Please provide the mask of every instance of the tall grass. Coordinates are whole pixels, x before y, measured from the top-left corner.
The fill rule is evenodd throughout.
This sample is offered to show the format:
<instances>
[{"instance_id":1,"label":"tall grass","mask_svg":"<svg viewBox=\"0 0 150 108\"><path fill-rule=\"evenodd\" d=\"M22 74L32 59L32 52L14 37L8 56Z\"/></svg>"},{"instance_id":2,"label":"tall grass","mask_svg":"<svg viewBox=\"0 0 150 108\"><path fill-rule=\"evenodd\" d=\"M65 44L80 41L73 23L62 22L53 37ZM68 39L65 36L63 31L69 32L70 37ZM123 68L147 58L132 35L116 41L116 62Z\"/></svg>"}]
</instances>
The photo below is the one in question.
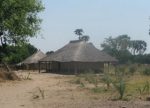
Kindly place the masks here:
<instances>
[{"instance_id":1,"label":"tall grass","mask_svg":"<svg viewBox=\"0 0 150 108\"><path fill-rule=\"evenodd\" d=\"M112 84L112 80L108 73L105 73L102 79L103 83L105 83L107 86L107 91L110 87L111 82Z\"/></svg>"},{"instance_id":2,"label":"tall grass","mask_svg":"<svg viewBox=\"0 0 150 108\"><path fill-rule=\"evenodd\" d=\"M85 83L86 84L86 88L88 88L94 92L95 93L102 93L107 92L108 94L112 92L114 92L114 90L116 90L118 97L117 99L123 100L128 98L129 99L137 98L138 94L139 93L143 98L143 93L145 97L148 94L150 94L150 81L148 76L146 75L150 75L150 68L147 67L149 66L133 64L129 65L120 65L116 67L113 67L109 68L109 72L107 71L104 72L103 76L101 75L96 74L89 72L91 73L87 73L79 75L78 76L79 79L76 80L76 83L81 85L81 86L85 87ZM95 86L88 86L88 84L92 84ZM106 85L106 86L103 86L103 84ZM113 68L113 70L110 69ZM143 72L142 73L142 74L139 73ZM107 90L106 88L107 87Z\"/></svg>"},{"instance_id":3,"label":"tall grass","mask_svg":"<svg viewBox=\"0 0 150 108\"><path fill-rule=\"evenodd\" d=\"M41 94L42 99L46 98L45 97L45 93L44 90L43 90L39 87L38 89L40 94Z\"/></svg>"},{"instance_id":4,"label":"tall grass","mask_svg":"<svg viewBox=\"0 0 150 108\"><path fill-rule=\"evenodd\" d=\"M116 69L115 76L115 78L112 84L113 84L113 85L117 91L119 95L119 99L123 99L126 89L126 84L125 81L127 72L128 74L126 67L122 66L118 66Z\"/></svg>"},{"instance_id":5,"label":"tall grass","mask_svg":"<svg viewBox=\"0 0 150 108\"><path fill-rule=\"evenodd\" d=\"M150 68L146 67L143 71L142 74L145 75L146 75L150 76Z\"/></svg>"},{"instance_id":6,"label":"tall grass","mask_svg":"<svg viewBox=\"0 0 150 108\"><path fill-rule=\"evenodd\" d=\"M89 73L81 74L80 77L81 78L85 81L89 83L95 85L93 86L98 87L99 80L97 76L97 75L92 72Z\"/></svg>"},{"instance_id":7,"label":"tall grass","mask_svg":"<svg viewBox=\"0 0 150 108\"><path fill-rule=\"evenodd\" d=\"M138 91L140 95L146 94L150 94L150 84L147 80L143 85L143 86L138 87L137 90Z\"/></svg>"},{"instance_id":8,"label":"tall grass","mask_svg":"<svg viewBox=\"0 0 150 108\"><path fill-rule=\"evenodd\" d=\"M123 97L125 93L126 88L126 84L124 80L120 79L122 80L120 80L117 82L113 83L113 84L120 96L119 95L119 99L123 99Z\"/></svg>"}]
</instances>

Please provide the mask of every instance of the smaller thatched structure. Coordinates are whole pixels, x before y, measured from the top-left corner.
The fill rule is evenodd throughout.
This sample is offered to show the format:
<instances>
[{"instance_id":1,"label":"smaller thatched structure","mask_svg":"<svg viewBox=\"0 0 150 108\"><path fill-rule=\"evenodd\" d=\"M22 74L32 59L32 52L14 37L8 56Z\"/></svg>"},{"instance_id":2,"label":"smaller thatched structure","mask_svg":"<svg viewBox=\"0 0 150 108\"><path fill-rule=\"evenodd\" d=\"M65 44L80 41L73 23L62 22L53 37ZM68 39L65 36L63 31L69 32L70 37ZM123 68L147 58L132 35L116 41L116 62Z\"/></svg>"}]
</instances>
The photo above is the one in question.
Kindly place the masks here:
<instances>
[{"instance_id":1,"label":"smaller thatched structure","mask_svg":"<svg viewBox=\"0 0 150 108\"><path fill-rule=\"evenodd\" d=\"M27 58L23 61L18 64L19 65L25 67L25 69L38 69L38 64L39 60L47 56L41 51L39 49L38 51L34 53L34 54Z\"/></svg>"}]
</instances>

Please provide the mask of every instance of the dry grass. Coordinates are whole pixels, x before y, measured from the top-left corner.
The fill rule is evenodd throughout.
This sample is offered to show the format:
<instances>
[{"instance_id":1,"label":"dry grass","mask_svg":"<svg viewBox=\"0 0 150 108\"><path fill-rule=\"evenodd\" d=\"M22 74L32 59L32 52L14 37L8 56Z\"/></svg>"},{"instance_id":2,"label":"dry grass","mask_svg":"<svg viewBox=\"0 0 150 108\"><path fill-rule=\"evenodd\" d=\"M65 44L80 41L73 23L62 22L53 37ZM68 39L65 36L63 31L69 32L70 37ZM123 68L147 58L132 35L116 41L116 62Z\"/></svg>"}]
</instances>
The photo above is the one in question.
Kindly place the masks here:
<instances>
[{"instance_id":1,"label":"dry grass","mask_svg":"<svg viewBox=\"0 0 150 108\"><path fill-rule=\"evenodd\" d=\"M95 75L83 76L85 75L80 76L66 75L59 75L47 73L41 73L41 74L30 72L31 76L32 76L32 80L24 80L17 82L13 82L1 83L0 86L0 98L1 96L0 102L0 106L3 108L18 108L22 107L27 108L82 108L121 108L125 106L127 108L148 108L150 107L150 103L149 101L145 101L145 97L149 95L140 95L136 89L139 85L143 85L145 81L150 81L149 77L148 76L138 75L136 74L130 77L126 80L127 82L127 88L125 94L125 98L129 99L127 100L129 101L116 100L118 101L113 101L111 100L118 96L119 95L111 83L110 86L109 90L107 90L107 85L100 79L104 76ZM29 71L25 72L20 72L18 75L28 76ZM96 76L97 80L97 81L92 79ZM89 76L93 77L91 80ZM139 95L141 98L142 99L139 99ZM98 85L97 83L98 80Z\"/></svg>"},{"instance_id":2,"label":"dry grass","mask_svg":"<svg viewBox=\"0 0 150 108\"><path fill-rule=\"evenodd\" d=\"M15 74L17 73L11 72L0 72L0 81L11 80L19 80L19 77Z\"/></svg>"}]
</instances>

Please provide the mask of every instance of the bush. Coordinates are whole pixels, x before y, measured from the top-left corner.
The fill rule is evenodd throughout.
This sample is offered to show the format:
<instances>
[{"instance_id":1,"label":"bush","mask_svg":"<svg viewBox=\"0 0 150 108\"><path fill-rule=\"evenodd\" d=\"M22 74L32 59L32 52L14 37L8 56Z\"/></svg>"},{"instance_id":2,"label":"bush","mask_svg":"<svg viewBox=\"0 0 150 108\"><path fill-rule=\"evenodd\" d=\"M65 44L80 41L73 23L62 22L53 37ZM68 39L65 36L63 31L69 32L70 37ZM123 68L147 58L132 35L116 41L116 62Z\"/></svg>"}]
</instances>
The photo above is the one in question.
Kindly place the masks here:
<instances>
[{"instance_id":1,"label":"bush","mask_svg":"<svg viewBox=\"0 0 150 108\"><path fill-rule=\"evenodd\" d=\"M144 75L150 75L150 68L145 68L142 73Z\"/></svg>"},{"instance_id":2,"label":"bush","mask_svg":"<svg viewBox=\"0 0 150 108\"><path fill-rule=\"evenodd\" d=\"M129 72L132 76L136 71L136 67L129 67Z\"/></svg>"},{"instance_id":3,"label":"bush","mask_svg":"<svg viewBox=\"0 0 150 108\"><path fill-rule=\"evenodd\" d=\"M91 89L93 91L91 92L98 93L103 93L107 91L106 89L100 87L96 87Z\"/></svg>"},{"instance_id":4,"label":"bush","mask_svg":"<svg viewBox=\"0 0 150 108\"><path fill-rule=\"evenodd\" d=\"M123 97L125 93L126 88L126 84L124 80L120 79L122 80L120 80L117 82L113 83L113 84L120 96L119 99L123 99Z\"/></svg>"},{"instance_id":5,"label":"bush","mask_svg":"<svg viewBox=\"0 0 150 108\"><path fill-rule=\"evenodd\" d=\"M0 72L0 79L3 80L19 80L20 78L13 72Z\"/></svg>"},{"instance_id":6,"label":"bush","mask_svg":"<svg viewBox=\"0 0 150 108\"><path fill-rule=\"evenodd\" d=\"M110 83L111 85L112 81L111 77L107 74L105 73L102 79L102 80L107 86L107 91L110 87Z\"/></svg>"},{"instance_id":7,"label":"bush","mask_svg":"<svg viewBox=\"0 0 150 108\"><path fill-rule=\"evenodd\" d=\"M137 91L139 91L140 95L147 94L149 94L150 92L150 83L147 81L146 81L143 86L137 88Z\"/></svg>"}]
</instances>

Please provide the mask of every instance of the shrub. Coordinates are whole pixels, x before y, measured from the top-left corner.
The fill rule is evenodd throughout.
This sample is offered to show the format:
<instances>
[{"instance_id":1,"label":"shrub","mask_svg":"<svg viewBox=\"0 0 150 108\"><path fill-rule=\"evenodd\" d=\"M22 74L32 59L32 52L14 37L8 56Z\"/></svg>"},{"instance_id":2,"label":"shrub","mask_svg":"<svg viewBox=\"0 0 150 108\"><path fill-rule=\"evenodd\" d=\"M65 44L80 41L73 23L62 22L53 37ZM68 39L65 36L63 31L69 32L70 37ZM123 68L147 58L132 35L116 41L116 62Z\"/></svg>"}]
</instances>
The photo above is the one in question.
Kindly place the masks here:
<instances>
[{"instance_id":1,"label":"shrub","mask_svg":"<svg viewBox=\"0 0 150 108\"><path fill-rule=\"evenodd\" d=\"M81 79L79 77L76 81L75 79L75 84L81 84Z\"/></svg>"},{"instance_id":2,"label":"shrub","mask_svg":"<svg viewBox=\"0 0 150 108\"><path fill-rule=\"evenodd\" d=\"M117 82L113 83L113 84L120 96L119 99L123 99L124 93L125 95L126 86L125 81L121 79L122 80L120 80Z\"/></svg>"},{"instance_id":3,"label":"shrub","mask_svg":"<svg viewBox=\"0 0 150 108\"><path fill-rule=\"evenodd\" d=\"M71 83L80 85L80 87L85 87L84 81L82 81L82 79L80 77L74 80L69 81L71 82Z\"/></svg>"},{"instance_id":4,"label":"shrub","mask_svg":"<svg viewBox=\"0 0 150 108\"><path fill-rule=\"evenodd\" d=\"M39 87L38 89L40 94L41 94L42 99L46 98L45 97L45 93L44 90L43 90Z\"/></svg>"},{"instance_id":5,"label":"shrub","mask_svg":"<svg viewBox=\"0 0 150 108\"><path fill-rule=\"evenodd\" d=\"M136 71L136 67L129 67L129 74L133 75Z\"/></svg>"},{"instance_id":6,"label":"shrub","mask_svg":"<svg viewBox=\"0 0 150 108\"><path fill-rule=\"evenodd\" d=\"M82 74L82 79L83 77L85 81L88 81L86 82L93 84L96 88L98 86L98 82L99 82L96 74L92 73L88 73L86 74Z\"/></svg>"},{"instance_id":7,"label":"shrub","mask_svg":"<svg viewBox=\"0 0 150 108\"><path fill-rule=\"evenodd\" d=\"M17 73L11 72L0 72L0 79L3 80L19 80L20 78L15 74Z\"/></svg>"},{"instance_id":8,"label":"shrub","mask_svg":"<svg viewBox=\"0 0 150 108\"><path fill-rule=\"evenodd\" d=\"M125 74L126 68L123 66L119 66L115 69L115 73L116 77L120 78L124 76Z\"/></svg>"},{"instance_id":9,"label":"shrub","mask_svg":"<svg viewBox=\"0 0 150 108\"><path fill-rule=\"evenodd\" d=\"M145 94L149 94L150 92L150 83L147 81L146 81L143 86L137 88L137 91L139 91L140 95Z\"/></svg>"},{"instance_id":10,"label":"shrub","mask_svg":"<svg viewBox=\"0 0 150 108\"><path fill-rule=\"evenodd\" d=\"M144 75L150 75L150 68L145 68L142 73Z\"/></svg>"},{"instance_id":11,"label":"shrub","mask_svg":"<svg viewBox=\"0 0 150 108\"><path fill-rule=\"evenodd\" d=\"M104 74L103 79L102 77L102 81L107 85L107 91L110 87L111 82L112 84L112 80L108 74Z\"/></svg>"},{"instance_id":12,"label":"shrub","mask_svg":"<svg viewBox=\"0 0 150 108\"><path fill-rule=\"evenodd\" d=\"M103 93L107 91L106 89L100 87L96 87L91 89L93 91L91 92L98 93Z\"/></svg>"}]
</instances>

